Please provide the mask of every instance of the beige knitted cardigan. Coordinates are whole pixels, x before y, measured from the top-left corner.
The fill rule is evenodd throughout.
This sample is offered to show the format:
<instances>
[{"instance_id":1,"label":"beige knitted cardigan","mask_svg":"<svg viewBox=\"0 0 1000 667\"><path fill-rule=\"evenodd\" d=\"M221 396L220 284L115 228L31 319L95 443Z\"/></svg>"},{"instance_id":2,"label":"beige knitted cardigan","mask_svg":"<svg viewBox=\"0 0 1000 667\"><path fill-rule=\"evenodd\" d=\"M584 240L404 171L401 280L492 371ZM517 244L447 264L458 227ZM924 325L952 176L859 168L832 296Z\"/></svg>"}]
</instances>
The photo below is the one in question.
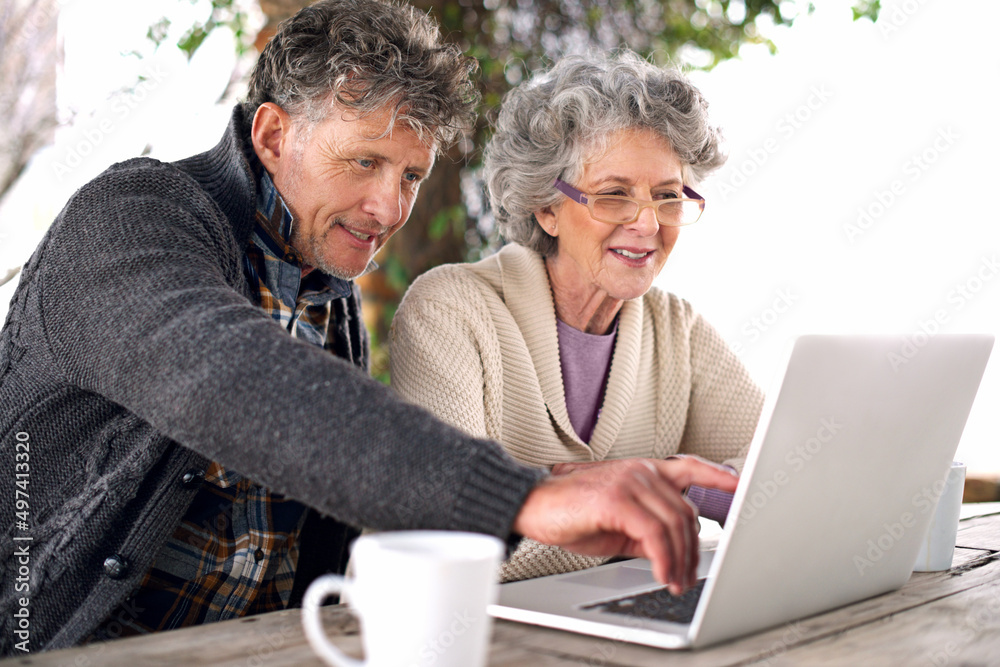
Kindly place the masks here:
<instances>
[{"instance_id":1,"label":"beige knitted cardigan","mask_svg":"<svg viewBox=\"0 0 1000 667\"><path fill-rule=\"evenodd\" d=\"M590 461L629 457L664 457L678 453L690 453L740 468L760 414L764 396L718 333L682 299L653 287L644 297L623 303L603 405L589 444L581 441L571 425L564 399L554 305L543 258L522 246L508 245L495 255L476 263L440 266L419 277L406 293L393 322L390 351L392 385L402 396L473 435L496 439L517 461L536 466L551 466L557 462ZM581 556L525 539L500 571L502 580L514 580L589 567L603 560Z\"/></svg>"}]
</instances>

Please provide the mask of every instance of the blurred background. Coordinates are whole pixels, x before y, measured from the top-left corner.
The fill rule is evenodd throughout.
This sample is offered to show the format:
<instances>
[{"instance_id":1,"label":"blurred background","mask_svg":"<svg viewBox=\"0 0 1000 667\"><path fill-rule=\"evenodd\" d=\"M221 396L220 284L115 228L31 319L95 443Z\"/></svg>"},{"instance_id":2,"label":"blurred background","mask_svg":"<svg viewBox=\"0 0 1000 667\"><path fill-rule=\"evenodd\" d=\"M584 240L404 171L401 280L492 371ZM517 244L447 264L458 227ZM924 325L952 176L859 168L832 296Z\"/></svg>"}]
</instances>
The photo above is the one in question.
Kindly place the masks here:
<instances>
[{"instance_id":1,"label":"blurred background","mask_svg":"<svg viewBox=\"0 0 1000 667\"><path fill-rule=\"evenodd\" d=\"M989 197L998 175L1000 58L992 43L1000 6L988 0L815 0L626 0L414 0L444 26L443 34L480 60L484 110L478 131L440 160L407 225L377 258L383 270L365 278L366 313L377 343L382 340L399 298L415 275L441 262L475 260L500 246L482 198L477 165L492 113L504 91L565 52L628 45L655 60L682 65L710 101L714 122L724 128L730 160L697 189L708 201L703 220L684 231L657 284L689 300L721 331L765 389L770 385L789 338L800 333L903 333L916 348L937 332L1000 332L1000 217ZM207 149L218 141L256 55L279 21L309 2L281 0L0 0L0 113L0 317L4 317L21 267L71 193L113 163L139 154L172 161ZM1000 361L992 360L957 454L975 477L1000 477ZM385 381L386 348L379 345L373 372Z\"/></svg>"}]
</instances>

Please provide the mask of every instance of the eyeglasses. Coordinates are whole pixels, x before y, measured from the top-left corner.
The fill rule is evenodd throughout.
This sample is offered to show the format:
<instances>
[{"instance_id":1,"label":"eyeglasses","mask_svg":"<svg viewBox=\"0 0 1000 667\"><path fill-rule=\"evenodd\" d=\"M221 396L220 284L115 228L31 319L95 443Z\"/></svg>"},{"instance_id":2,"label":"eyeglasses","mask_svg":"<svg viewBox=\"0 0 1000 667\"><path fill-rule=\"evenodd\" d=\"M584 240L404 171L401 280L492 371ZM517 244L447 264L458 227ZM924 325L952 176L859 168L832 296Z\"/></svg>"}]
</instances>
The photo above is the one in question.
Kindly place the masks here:
<instances>
[{"instance_id":1,"label":"eyeglasses","mask_svg":"<svg viewBox=\"0 0 1000 667\"><path fill-rule=\"evenodd\" d=\"M571 199L587 207L595 220L613 224L627 224L637 220L642 210L648 207L654 208L659 225L674 227L692 224L700 218L704 210L705 200L689 186L682 187L685 198L675 198L650 201L615 195L588 195L559 179L555 179L554 187Z\"/></svg>"}]
</instances>

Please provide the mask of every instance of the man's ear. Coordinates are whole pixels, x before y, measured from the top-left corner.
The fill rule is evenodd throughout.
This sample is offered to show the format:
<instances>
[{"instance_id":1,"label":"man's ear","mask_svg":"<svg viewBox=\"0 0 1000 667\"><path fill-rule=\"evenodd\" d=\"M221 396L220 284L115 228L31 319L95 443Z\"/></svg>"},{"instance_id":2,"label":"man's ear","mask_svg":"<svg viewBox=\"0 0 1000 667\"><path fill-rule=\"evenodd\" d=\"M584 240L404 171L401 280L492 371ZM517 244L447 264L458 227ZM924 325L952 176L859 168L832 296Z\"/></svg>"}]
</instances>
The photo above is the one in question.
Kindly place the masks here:
<instances>
[{"instance_id":1,"label":"man's ear","mask_svg":"<svg viewBox=\"0 0 1000 667\"><path fill-rule=\"evenodd\" d=\"M251 131L251 140L256 154L267 171L272 175L276 173L281 159L287 149L291 127L291 117L279 106L271 102L267 102L259 106L254 116Z\"/></svg>"},{"instance_id":2,"label":"man's ear","mask_svg":"<svg viewBox=\"0 0 1000 667\"><path fill-rule=\"evenodd\" d=\"M547 207L534 212L534 216L537 222L550 236L557 237L558 235L558 229L556 220L556 216L551 207Z\"/></svg>"}]
</instances>

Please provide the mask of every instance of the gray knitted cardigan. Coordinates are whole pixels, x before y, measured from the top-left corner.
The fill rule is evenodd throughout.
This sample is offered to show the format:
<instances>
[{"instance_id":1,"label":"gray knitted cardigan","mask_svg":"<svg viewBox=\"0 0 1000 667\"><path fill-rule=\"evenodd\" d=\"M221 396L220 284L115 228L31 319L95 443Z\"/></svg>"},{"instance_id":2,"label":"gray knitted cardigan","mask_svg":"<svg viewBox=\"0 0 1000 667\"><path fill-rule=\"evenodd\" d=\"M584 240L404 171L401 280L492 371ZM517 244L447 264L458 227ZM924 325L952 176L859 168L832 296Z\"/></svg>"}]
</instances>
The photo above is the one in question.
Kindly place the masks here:
<instances>
[{"instance_id":1,"label":"gray knitted cardigan","mask_svg":"<svg viewBox=\"0 0 1000 667\"><path fill-rule=\"evenodd\" d=\"M0 587L0 654L22 654L15 644L37 651L71 646L81 641L134 590L197 493L197 472L213 460L347 525L380 529L447 529L483 532L506 538L522 501L542 473L516 464L493 442L473 439L399 399L354 364L364 364L367 341L353 297L335 303L334 341L346 361L292 337L249 301L241 261L253 224L255 189L245 124L238 107L220 144L207 152L172 165L140 158L115 165L74 194L25 267L0 338L0 473L9 482L0 496L0 557L4 574ZM301 559L320 561L319 571L335 568L346 533L326 528L313 543L303 529ZM27 502L16 507L14 479L26 480ZM18 510L27 511L27 527L19 524Z\"/></svg>"}]
</instances>

